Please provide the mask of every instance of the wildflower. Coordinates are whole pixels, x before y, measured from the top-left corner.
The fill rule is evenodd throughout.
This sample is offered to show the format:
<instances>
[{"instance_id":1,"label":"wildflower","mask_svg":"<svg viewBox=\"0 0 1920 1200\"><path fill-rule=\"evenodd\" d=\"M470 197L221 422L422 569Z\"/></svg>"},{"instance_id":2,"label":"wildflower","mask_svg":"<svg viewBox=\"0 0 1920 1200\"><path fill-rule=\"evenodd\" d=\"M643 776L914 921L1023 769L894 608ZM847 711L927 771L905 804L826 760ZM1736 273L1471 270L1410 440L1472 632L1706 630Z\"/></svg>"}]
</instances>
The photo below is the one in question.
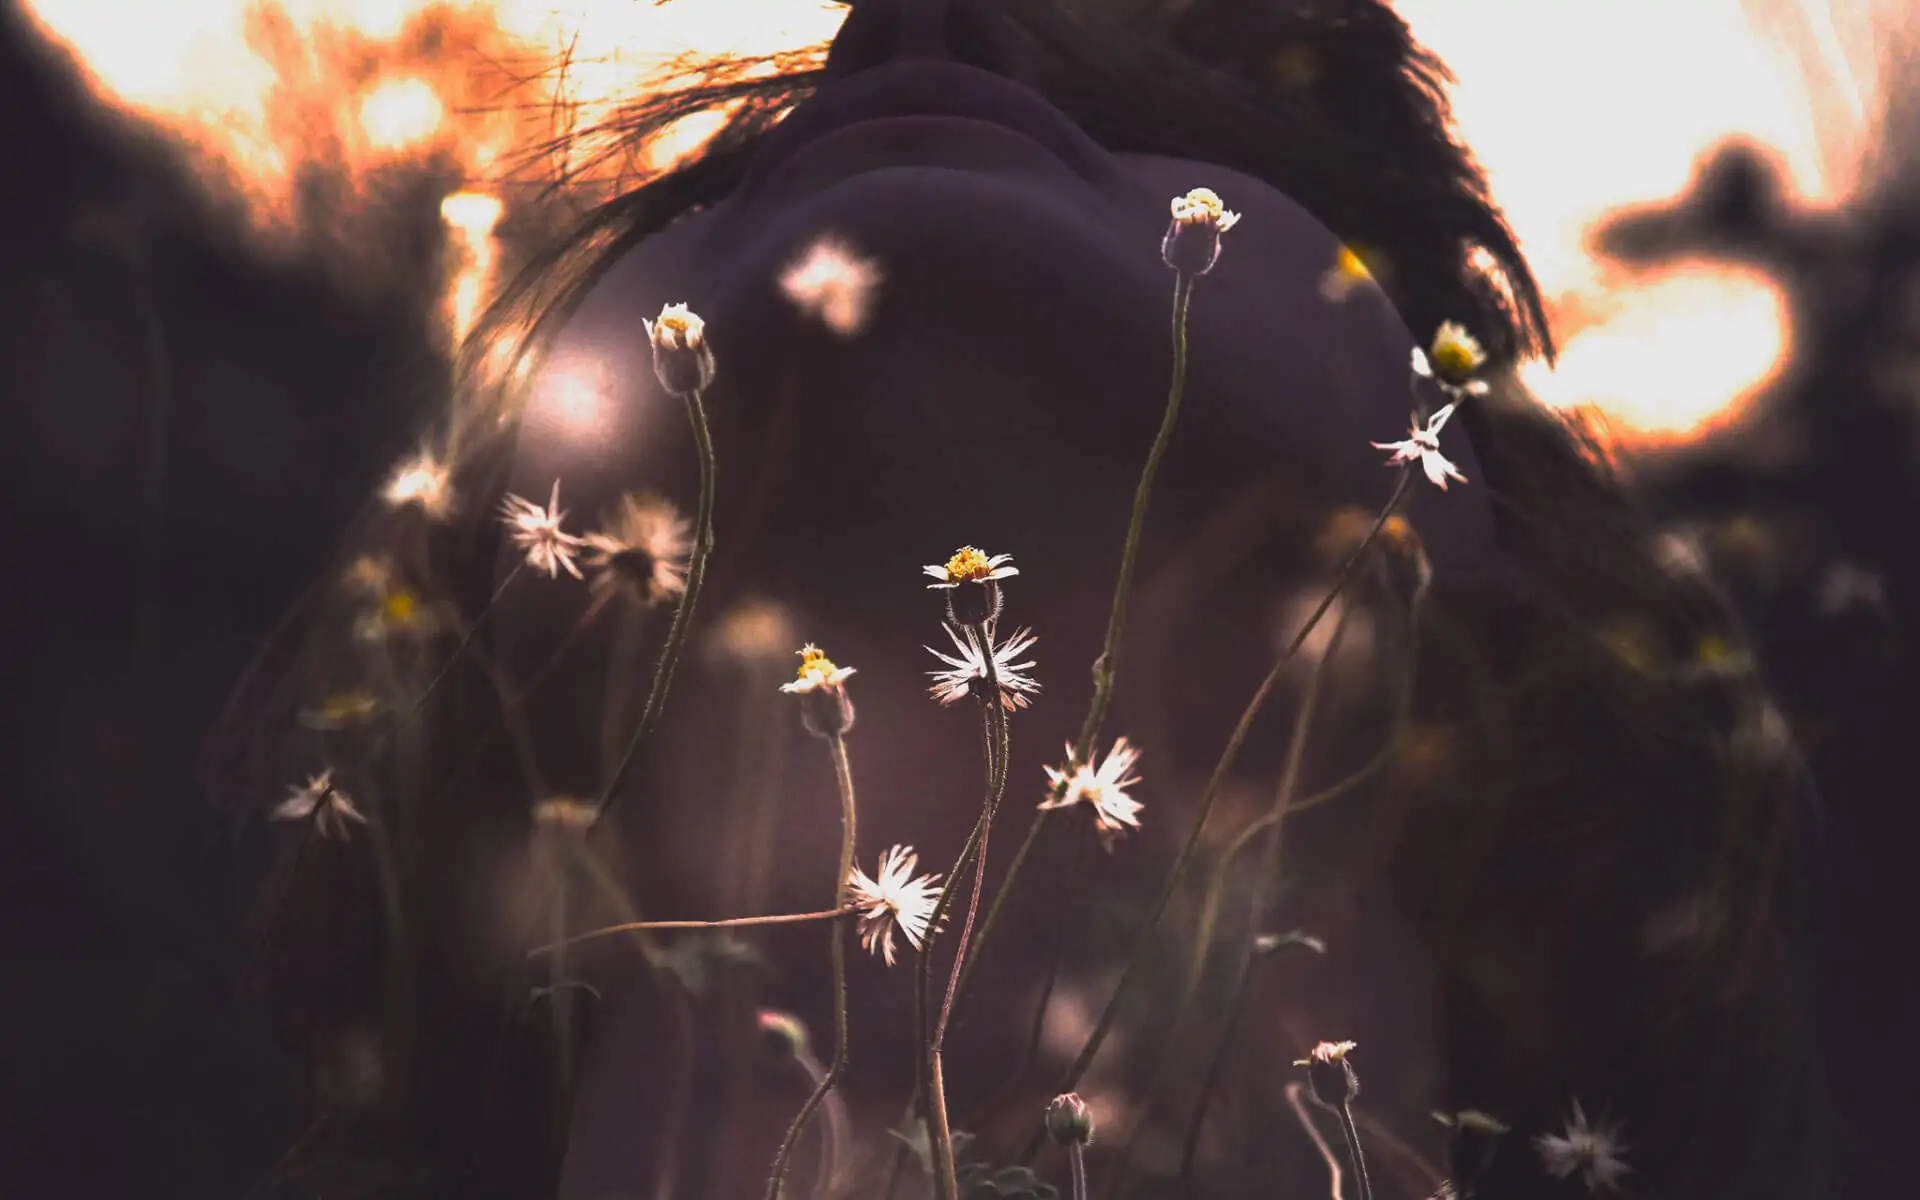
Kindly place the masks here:
<instances>
[{"instance_id":1,"label":"wildflower","mask_svg":"<svg viewBox=\"0 0 1920 1200\"><path fill-rule=\"evenodd\" d=\"M1432 344L1431 355L1417 347L1412 350L1411 368L1418 375L1433 379L1444 390L1459 400L1471 395L1483 395L1489 389L1484 381L1473 378L1474 373L1485 363L1486 355L1479 343L1458 322L1442 322L1436 333Z\"/></svg>"},{"instance_id":2,"label":"wildflower","mask_svg":"<svg viewBox=\"0 0 1920 1200\"><path fill-rule=\"evenodd\" d=\"M896 926L914 950L921 948L938 902L938 874L911 877L918 855L909 847L895 845L881 857L877 878L870 878L856 867L847 883L853 905L859 910L858 929L864 949L873 954L876 946L888 967L895 963L893 933Z\"/></svg>"},{"instance_id":3,"label":"wildflower","mask_svg":"<svg viewBox=\"0 0 1920 1200\"><path fill-rule=\"evenodd\" d=\"M1316 1099L1327 1106L1338 1109L1348 1105L1359 1096L1361 1086L1348 1054L1358 1046L1354 1041L1330 1042L1317 1043L1306 1059L1296 1060L1295 1065L1308 1066L1310 1087Z\"/></svg>"},{"instance_id":4,"label":"wildflower","mask_svg":"<svg viewBox=\"0 0 1920 1200\"><path fill-rule=\"evenodd\" d=\"M928 585L930 590L938 589L947 590L948 617L955 624L965 626L988 623L998 617L1002 603L999 580L1019 574L1018 568L1011 566L1011 555L1005 554L990 556L971 546L963 546L943 565L927 565L923 572L939 581Z\"/></svg>"},{"instance_id":5,"label":"wildflower","mask_svg":"<svg viewBox=\"0 0 1920 1200\"><path fill-rule=\"evenodd\" d=\"M1556 1178L1565 1178L1579 1171L1590 1194L1600 1189L1615 1190L1619 1181L1630 1169L1623 1157L1626 1147L1618 1138L1616 1129L1611 1126L1593 1127L1589 1125L1577 1098L1572 1103L1570 1116L1563 1135L1542 1134L1535 1137L1534 1144L1545 1169Z\"/></svg>"},{"instance_id":6,"label":"wildflower","mask_svg":"<svg viewBox=\"0 0 1920 1200\"><path fill-rule=\"evenodd\" d=\"M299 714L299 722L308 728L321 731L335 731L371 717L379 708L378 698L363 690L328 694L316 707L304 709Z\"/></svg>"},{"instance_id":7,"label":"wildflower","mask_svg":"<svg viewBox=\"0 0 1920 1200\"><path fill-rule=\"evenodd\" d=\"M329 768L309 777L305 784L290 788L288 796L272 811L271 819L288 821L312 818L316 829L322 837L346 839L348 835L347 822L365 824L367 819L357 808L349 796L333 784L333 770Z\"/></svg>"},{"instance_id":8,"label":"wildflower","mask_svg":"<svg viewBox=\"0 0 1920 1200\"><path fill-rule=\"evenodd\" d=\"M502 502L501 515L515 544L524 552L526 565L556 578L562 568L577 579L584 578L574 559L584 539L566 533L560 528L566 512L558 507L559 480L555 479L548 506L543 507L511 493Z\"/></svg>"},{"instance_id":9,"label":"wildflower","mask_svg":"<svg viewBox=\"0 0 1920 1200\"><path fill-rule=\"evenodd\" d=\"M1386 449L1394 451L1388 462L1389 466L1419 461L1430 481L1444 491L1449 478L1465 483L1467 478L1439 451L1438 435L1457 407L1456 402L1447 405L1432 416L1423 430L1417 413L1411 417L1411 431L1408 439L1392 443L1370 443L1377 449Z\"/></svg>"},{"instance_id":10,"label":"wildflower","mask_svg":"<svg viewBox=\"0 0 1920 1200\"><path fill-rule=\"evenodd\" d=\"M1091 1109L1076 1092L1057 1095L1048 1105L1045 1115L1045 1126L1048 1134L1058 1144L1084 1146L1093 1141L1094 1121Z\"/></svg>"},{"instance_id":11,"label":"wildflower","mask_svg":"<svg viewBox=\"0 0 1920 1200\"><path fill-rule=\"evenodd\" d=\"M852 728L855 716L851 700L843 685L845 680L856 672L854 668L838 666L818 647L810 643L797 652L803 660L795 680L781 686L781 691L802 696L802 720L810 733L825 738L842 736Z\"/></svg>"},{"instance_id":12,"label":"wildflower","mask_svg":"<svg viewBox=\"0 0 1920 1200\"><path fill-rule=\"evenodd\" d=\"M656 321L644 321L652 347L655 372L664 389L671 395L684 396L704 390L711 384L715 371L715 359L704 334L704 323L685 303L665 305Z\"/></svg>"},{"instance_id":13,"label":"wildflower","mask_svg":"<svg viewBox=\"0 0 1920 1200\"><path fill-rule=\"evenodd\" d=\"M1140 752L1123 738L1117 738L1105 759L1097 769L1089 764L1073 765L1073 746L1067 746L1068 769L1044 768L1054 795L1038 806L1044 810L1068 807L1083 800L1092 806L1096 828L1106 849L1110 852L1117 837L1128 830L1139 828L1138 813L1144 806L1127 795L1126 789L1140 782L1139 778L1130 774Z\"/></svg>"},{"instance_id":14,"label":"wildflower","mask_svg":"<svg viewBox=\"0 0 1920 1200\"><path fill-rule=\"evenodd\" d=\"M390 588L393 578L393 569L391 563L384 559L364 555L356 558L349 566L345 574L345 581L355 588L378 595L384 593Z\"/></svg>"},{"instance_id":15,"label":"wildflower","mask_svg":"<svg viewBox=\"0 0 1920 1200\"><path fill-rule=\"evenodd\" d=\"M853 253L844 243L832 238L820 238L810 244L805 252L781 276L778 283L784 295L802 312L814 316L839 337L852 338L864 327L870 309L872 295L881 277L877 264Z\"/></svg>"},{"instance_id":16,"label":"wildflower","mask_svg":"<svg viewBox=\"0 0 1920 1200\"><path fill-rule=\"evenodd\" d=\"M668 502L644 493L623 495L616 513L607 520L607 531L586 534L582 540L587 549L587 566L597 571L592 586L597 593L612 587L622 589L649 607L685 592L687 564L691 552L690 525Z\"/></svg>"},{"instance_id":17,"label":"wildflower","mask_svg":"<svg viewBox=\"0 0 1920 1200\"><path fill-rule=\"evenodd\" d=\"M400 634L420 636L433 632L437 623L428 607L417 593L404 586L390 586L379 595L375 604L356 621L354 629L356 636L365 641L378 642Z\"/></svg>"},{"instance_id":18,"label":"wildflower","mask_svg":"<svg viewBox=\"0 0 1920 1200\"><path fill-rule=\"evenodd\" d=\"M963 631L947 623L944 628L960 653L958 658L925 646L929 652L950 665L950 669L927 673L936 681L929 691L944 706L969 696L974 681L986 679L986 658L970 631ZM1012 661L1037 641L1026 628L1021 628L991 650L1003 706L1011 711L1027 707L1030 695L1039 691L1039 685L1025 674L1035 663Z\"/></svg>"},{"instance_id":19,"label":"wildflower","mask_svg":"<svg viewBox=\"0 0 1920 1200\"><path fill-rule=\"evenodd\" d=\"M1838 616L1858 607L1882 612L1886 606L1885 584L1880 576L1852 562L1840 561L1831 566L1822 577L1818 587L1816 606L1821 616Z\"/></svg>"},{"instance_id":20,"label":"wildflower","mask_svg":"<svg viewBox=\"0 0 1920 1200\"><path fill-rule=\"evenodd\" d=\"M1162 244L1163 262L1183 275L1196 276L1209 272L1218 260L1220 252L1220 235L1233 227L1239 219L1239 214L1226 210L1219 196L1208 188L1196 188L1171 202L1171 220Z\"/></svg>"},{"instance_id":21,"label":"wildflower","mask_svg":"<svg viewBox=\"0 0 1920 1200\"><path fill-rule=\"evenodd\" d=\"M1320 287L1322 297L1331 303L1341 303L1348 299L1354 289L1374 282L1372 274L1362 256L1351 247L1343 243L1338 248L1334 262L1322 276Z\"/></svg>"},{"instance_id":22,"label":"wildflower","mask_svg":"<svg viewBox=\"0 0 1920 1200\"><path fill-rule=\"evenodd\" d=\"M382 495L387 505L395 510L416 505L429 520L442 521L451 515L454 497L450 484L450 470L430 454L423 451L397 467L384 487Z\"/></svg>"}]
</instances>

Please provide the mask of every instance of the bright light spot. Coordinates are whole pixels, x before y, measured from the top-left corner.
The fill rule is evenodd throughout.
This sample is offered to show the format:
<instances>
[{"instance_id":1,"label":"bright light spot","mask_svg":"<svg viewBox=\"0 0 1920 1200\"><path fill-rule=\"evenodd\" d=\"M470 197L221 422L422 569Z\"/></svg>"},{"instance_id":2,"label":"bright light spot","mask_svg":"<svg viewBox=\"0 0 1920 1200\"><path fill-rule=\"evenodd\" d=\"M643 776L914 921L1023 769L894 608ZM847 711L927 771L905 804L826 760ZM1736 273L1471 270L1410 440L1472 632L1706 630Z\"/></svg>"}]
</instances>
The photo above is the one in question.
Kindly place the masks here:
<instances>
[{"instance_id":1,"label":"bright light spot","mask_svg":"<svg viewBox=\"0 0 1920 1200\"><path fill-rule=\"evenodd\" d=\"M609 396L605 368L599 361L584 354L576 354L559 361L551 362L542 368L534 399L534 415L536 419L572 433L589 433L601 430L607 421Z\"/></svg>"},{"instance_id":2,"label":"bright light spot","mask_svg":"<svg viewBox=\"0 0 1920 1200\"><path fill-rule=\"evenodd\" d=\"M419 79L403 79L384 83L367 95L360 108L359 122L372 147L387 150L399 149L428 139L440 128L444 108L431 86Z\"/></svg>"},{"instance_id":3,"label":"bright light spot","mask_svg":"<svg viewBox=\"0 0 1920 1200\"><path fill-rule=\"evenodd\" d=\"M872 260L862 257L832 235L816 238L782 274L779 283L784 295L803 313L812 316L842 338L854 337L865 325L875 291L882 277L879 267Z\"/></svg>"},{"instance_id":4,"label":"bright light spot","mask_svg":"<svg viewBox=\"0 0 1920 1200\"><path fill-rule=\"evenodd\" d=\"M1614 434L1636 442L1657 444L1692 438L1737 424L1756 395L1777 376L1788 352L1788 313L1785 297L1772 281L1760 273L1717 269L1679 270L1660 278L1623 286L1608 297L1607 309L1565 344L1556 369L1537 361L1523 365L1520 378L1545 402L1557 408L1598 407Z\"/></svg>"}]
</instances>

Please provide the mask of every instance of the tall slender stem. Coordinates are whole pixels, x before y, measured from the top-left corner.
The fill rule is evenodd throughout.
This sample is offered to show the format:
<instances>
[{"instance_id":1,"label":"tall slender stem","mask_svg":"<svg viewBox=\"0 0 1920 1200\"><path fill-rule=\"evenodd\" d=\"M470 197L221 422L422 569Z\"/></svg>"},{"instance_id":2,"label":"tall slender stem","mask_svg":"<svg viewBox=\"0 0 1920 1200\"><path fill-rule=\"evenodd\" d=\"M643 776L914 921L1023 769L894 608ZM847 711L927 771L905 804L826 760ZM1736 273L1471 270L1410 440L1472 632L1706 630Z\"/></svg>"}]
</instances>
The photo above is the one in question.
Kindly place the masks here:
<instances>
[{"instance_id":1,"label":"tall slender stem","mask_svg":"<svg viewBox=\"0 0 1920 1200\"><path fill-rule=\"evenodd\" d=\"M1326 681L1326 667L1338 651L1350 624L1352 608L1343 606L1323 654L1314 662L1305 697L1296 715L1289 742L1288 753L1269 813L1273 818L1249 905L1245 942L1237 969L1234 1004L1244 989L1253 953L1252 941L1262 925L1266 889L1277 872L1284 819L1295 794L1307 744L1311 736ZM1166 1033L1142 1091L1141 1112L1121 1140L1121 1150L1106 1195L1118 1197L1131 1169L1134 1136L1152 1119L1164 1079L1178 1042L1178 1034L1197 991L1198 973L1190 971L1177 1009L1164 1027ZM1193 963L1204 963L1207 947L1196 946ZM1226 1037L1230 1038L1233 1018L1229 1018ZM1212 930L1203 924L1203 933L1210 938ZM1224 873L1224 868L1214 876L1217 884Z\"/></svg>"},{"instance_id":2,"label":"tall slender stem","mask_svg":"<svg viewBox=\"0 0 1920 1200\"><path fill-rule=\"evenodd\" d=\"M1348 1153L1359 1183L1359 1200L1373 1200L1370 1178L1355 1122L1352 1116L1350 1104L1344 1102L1338 1109L1339 1122L1347 1143Z\"/></svg>"},{"instance_id":3,"label":"tall slender stem","mask_svg":"<svg viewBox=\"0 0 1920 1200\"><path fill-rule=\"evenodd\" d=\"M736 928L829 920L850 915L850 909L841 908L800 913L745 917L715 920L677 920L628 922L602 927L569 937L558 943L536 947L529 951L527 957L532 958L587 941L624 933L640 931Z\"/></svg>"},{"instance_id":4,"label":"tall slender stem","mask_svg":"<svg viewBox=\"0 0 1920 1200\"><path fill-rule=\"evenodd\" d=\"M1188 312L1195 276L1176 271L1171 323L1173 363L1168 395L1161 422L1137 481L1102 649L1092 668L1093 693L1068 768L1089 761L1110 704L1117 668L1118 647L1123 632L1146 514L1157 474L1169 446L1183 400L1186 377ZM975 944L974 960L983 952L1045 824L1053 810L1038 809L992 901ZM963 990L971 973L972 961L964 965L959 986Z\"/></svg>"},{"instance_id":5,"label":"tall slender stem","mask_svg":"<svg viewBox=\"0 0 1920 1200\"><path fill-rule=\"evenodd\" d=\"M955 944L953 961L938 1018L927 1045L930 1143L935 1169L936 1192L941 1200L957 1200L958 1190L944 1087L942 1051L985 882L987 851L992 823L1004 791L1010 748L1007 714L998 675L991 622L981 621L969 627L983 663L987 781L982 813L972 843L974 874L966 915ZM964 861L955 865L954 876L964 870Z\"/></svg>"},{"instance_id":6,"label":"tall slender stem","mask_svg":"<svg viewBox=\"0 0 1920 1200\"><path fill-rule=\"evenodd\" d=\"M1404 468L1394 491L1365 538L1347 560L1331 588L1271 668L1243 712L1205 787L1190 833L1136 938L1120 977L1084 1045L1069 1068L1060 1092L1072 1091L1091 1064L1112 1027L1122 995L1145 959L1147 946L1193 858L1218 791L1231 770L1254 721L1277 684L1285 668L1353 576L1358 565L1405 494L1412 475ZM1044 1135L1043 1131L1030 1138L1019 1159L1023 1164L1031 1161Z\"/></svg>"},{"instance_id":7,"label":"tall slender stem","mask_svg":"<svg viewBox=\"0 0 1920 1200\"><path fill-rule=\"evenodd\" d=\"M1072 1200L1087 1200L1088 1193L1086 1171L1084 1159L1084 1146L1078 1142L1068 1143L1067 1149L1070 1168L1072 1195Z\"/></svg>"},{"instance_id":8,"label":"tall slender stem","mask_svg":"<svg viewBox=\"0 0 1920 1200\"><path fill-rule=\"evenodd\" d=\"M844 930L836 925L832 932L830 957L834 994L835 1044L834 1058L789 1127L776 1155L767 1187L766 1200L778 1200L791 1154L808 1122L846 1069L849 1050ZM834 733L826 738L834 767L842 809L842 842L835 896L837 909L846 909L850 902L850 880L854 869L857 809L851 770L843 736Z\"/></svg>"},{"instance_id":9,"label":"tall slender stem","mask_svg":"<svg viewBox=\"0 0 1920 1200\"><path fill-rule=\"evenodd\" d=\"M660 712L689 629L714 543L713 520L716 468L714 450L700 390L694 389L684 396L699 459L700 486L695 525L695 538L685 585L657 665L648 697L620 760L596 803L595 824L608 814L635 759L642 740Z\"/></svg>"}]
</instances>

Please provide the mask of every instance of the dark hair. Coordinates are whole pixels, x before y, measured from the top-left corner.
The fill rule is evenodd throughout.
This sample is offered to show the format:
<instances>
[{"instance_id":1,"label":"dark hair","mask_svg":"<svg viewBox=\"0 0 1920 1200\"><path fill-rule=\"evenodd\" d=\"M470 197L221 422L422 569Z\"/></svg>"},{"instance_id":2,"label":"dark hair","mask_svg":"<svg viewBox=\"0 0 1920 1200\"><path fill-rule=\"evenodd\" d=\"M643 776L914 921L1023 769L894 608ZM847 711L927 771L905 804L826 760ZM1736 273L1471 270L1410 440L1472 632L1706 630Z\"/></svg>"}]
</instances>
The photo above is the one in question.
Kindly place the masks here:
<instances>
[{"instance_id":1,"label":"dark hair","mask_svg":"<svg viewBox=\"0 0 1920 1200\"><path fill-rule=\"evenodd\" d=\"M1435 750L1410 782L1379 849L1439 966L1451 1108L1492 1111L1526 1135L1558 1126L1569 1098L1591 1088L1633 1112L1634 1175L1665 1195L1810 1196L1825 1187L1825 1114L1804 989L1795 835L1805 782L1753 672L1740 657L1741 634L1705 572L1656 540L1585 431L1506 386L1461 410L1494 505L1504 572L1469 584L1436 579L1417 708ZM1448 131L1443 69L1380 0L1141 0L1130 5L1011 0L993 6L991 53L1011 56L1057 106L1107 147L1218 163L1268 181L1357 248L1416 334L1459 320L1487 346L1495 368L1552 348L1539 291L1469 152ZM783 113L839 68L817 48L771 59L705 63L696 84L634 99L596 142L619 154L691 113L732 110L701 155L598 206L569 233L529 253L463 350L453 426L466 472L499 469L498 413L513 411L524 372L616 260L683 214L726 197ZM453 1004L406 1069L434 1103L388 1114L414 1161L428 1160L436 1188L511 1195L550 1188L559 1151L540 1087L495 1089L520 1098L480 1115L466 1094L472 1055L494 1053L518 1079L539 1081L538 1048ZM279 931L275 986L292 1000L290 1034L339 1072L342 1030L380 1021L381 964L402 951L370 942L378 914L333 899L319 925ZM1499 1156L1481 1195L1533 1195L1524 1143ZM493 557L478 553L460 585L483 595ZM437 864L434 885L454 889L462 862ZM356 955L374 968L345 976L325 965Z\"/></svg>"}]
</instances>

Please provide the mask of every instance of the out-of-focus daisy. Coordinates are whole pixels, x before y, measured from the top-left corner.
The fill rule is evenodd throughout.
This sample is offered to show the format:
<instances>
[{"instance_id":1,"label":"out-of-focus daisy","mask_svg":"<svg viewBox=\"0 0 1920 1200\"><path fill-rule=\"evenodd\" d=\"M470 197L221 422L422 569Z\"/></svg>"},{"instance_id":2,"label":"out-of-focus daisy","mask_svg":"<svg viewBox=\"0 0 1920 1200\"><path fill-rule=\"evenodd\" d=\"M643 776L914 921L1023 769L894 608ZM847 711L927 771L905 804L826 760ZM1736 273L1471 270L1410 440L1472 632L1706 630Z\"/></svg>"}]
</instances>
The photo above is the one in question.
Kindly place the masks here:
<instances>
[{"instance_id":1,"label":"out-of-focus daisy","mask_svg":"<svg viewBox=\"0 0 1920 1200\"><path fill-rule=\"evenodd\" d=\"M804 313L813 316L834 333L846 339L857 335L866 324L873 295L882 274L875 263L854 253L845 243L833 237L815 239L781 275L778 283L786 298Z\"/></svg>"},{"instance_id":2,"label":"out-of-focus daisy","mask_svg":"<svg viewBox=\"0 0 1920 1200\"><path fill-rule=\"evenodd\" d=\"M585 534L586 565L597 572L591 585L597 593L613 587L627 593L646 606L656 605L685 592L688 559L691 553L690 524L666 501L647 494L625 494L603 532Z\"/></svg>"},{"instance_id":3,"label":"out-of-focus daisy","mask_svg":"<svg viewBox=\"0 0 1920 1200\"><path fill-rule=\"evenodd\" d=\"M1457 402L1447 405L1434 414L1423 430L1417 414L1411 416L1411 431L1408 439L1391 443L1370 443L1377 449L1392 450L1389 466L1418 461L1429 480L1443 491L1447 489L1449 478L1463 483L1467 481L1454 464L1439 452L1438 435L1457 407Z\"/></svg>"},{"instance_id":4,"label":"out-of-focus daisy","mask_svg":"<svg viewBox=\"0 0 1920 1200\"><path fill-rule=\"evenodd\" d=\"M1458 323L1449 321L1442 323L1436 332L1430 353L1416 346L1411 353L1411 368L1418 375L1432 379L1458 400L1471 395L1482 395L1488 391L1488 384L1472 376L1486 361L1485 352L1477 341Z\"/></svg>"},{"instance_id":5,"label":"out-of-focus daisy","mask_svg":"<svg viewBox=\"0 0 1920 1200\"><path fill-rule=\"evenodd\" d=\"M942 705L949 705L969 695L976 683L984 683L986 676L986 658L971 632L945 623L944 628L959 652L958 658L926 646L928 651L949 665L950 669L928 672L935 682L929 690ZM1038 640L1022 627L991 650L1003 706L1010 711L1027 707L1031 695L1039 691L1039 685L1024 673L1035 665L1033 661L1019 662L1014 661Z\"/></svg>"},{"instance_id":6,"label":"out-of-focus daisy","mask_svg":"<svg viewBox=\"0 0 1920 1200\"><path fill-rule=\"evenodd\" d=\"M744 665L764 665L783 660L793 640L792 621L786 609L772 601L757 598L744 601L723 613L706 645L709 652Z\"/></svg>"},{"instance_id":7,"label":"out-of-focus daisy","mask_svg":"<svg viewBox=\"0 0 1920 1200\"><path fill-rule=\"evenodd\" d=\"M379 709L379 699L366 691L348 691L328 694L318 705L302 710L299 715L300 723L308 728L323 731L335 731L369 718Z\"/></svg>"},{"instance_id":8,"label":"out-of-focus daisy","mask_svg":"<svg viewBox=\"0 0 1920 1200\"><path fill-rule=\"evenodd\" d=\"M396 636L425 636L438 629L438 623L432 611L416 592L404 586L390 586L379 595L375 603L359 617L354 626L355 635L365 642L380 642Z\"/></svg>"},{"instance_id":9,"label":"out-of-focus daisy","mask_svg":"<svg viewBox=\"0 0 1920 1200\"><path fill-rule=\"evenodd\" d=\"M1534 1144L1545 1169L1556 1178L1565 1178L1579 1171L1589 1192L1616 1189L1620 1179L1631 1170L1623 1157L1626 1147L1613 1126L1594 1127L1589 1124L1577 1098L1572 1102L1570 1115L1563 1135L1541 1134L1535 1137Z\"/></svg>"},{"instance_id":10,"label":"out-of-focus daisy","mask_svg":"<svg viewBox=\"0 0 1920 1200\"><path fill-rule=\"evenodd\" d=\"M501 515L516 546L522 550L528 566L554 579L562 568L577 579L584 577L575 560L583 539L564 532L560 526L567 513L558 506L560 481L555 479L548 505L543 507L517 495L508 494L501 504Z\"/></svg>"},{"instance_id":11,"label":"out-of-focus daisy","mask_svg":"<svg viewBox=\"0 0 1920 1200\"><path fill-rule=\"evenodd\" d=\"M348 822L365 824L367 819L357 808L347 794L334 785L332 768L310 777L304 784L293 786L288 795L270 814L273 820L290 821L312 818L318 833L323 837L345 840L348 835Z\"/></svg>"},{"instance_id":12,"label":"out-of-focus daisy","mask_svg":"<svg viewBox=\"0 0 1920 1200\"><path fill-rule=\"evenodd\" d=\"M1332 303L1345 302L1355 289L1373 283L1373 277L1361 254L1344 242L1338 248L1334 262L1322 276L1320 287L1322 297Z\"/></svg>"},{"instance_id":13,"label":"out-of-focus daisy","mask_svg":"<svg viewBox=\"0 0 1920 1200\"><path fill-rule=\"evenodd\" d=\"M1840 615L1857 607L1880 611L1886 607L1885 581L1878 575L1850 561L1841 561L1832 565L1821 578L1817 591L1816 606L1821 615L1831 617Z\"/></svg>"},{"instance_id":14,"label":"out-of-focus daisy","mask_svg":"<svg viewBox=\"0 0 1920 1200\"><path fill-rule=\"evenodd\" d=\"M384 486L382 496L388 506L397 509L416 504L429 519L437 521L444 520L452 514L454 496L450 484L450 470L427 451L423 451L397 466Z\"/></svg>"},{"instance_id":15,"label":"out-of-focus daisy","mask_svg":"<svg viewBox=\"0 0 1920 1200\"><path fill-rule=\"evenodd\" d=\"M1073 765L1073 747L1067 745L1067 768L1044 767L1053 795L1038 806L1042 810L1064 808L1083 801L1092 807L1097 832L1109 853L1117 837L1129 830L1139 828L1138 814L1144 806L1130 797L1126 790L1141 781L1131 773L1140 752L1123 737L1116 740L1103 762L1096 768L1089 764Z\"/></svg>"},{"instance_id":16,"label":"out-of-focus daisy","mask_svg":"<svg viewBox=\"0 0 1920 1200\"><path fill-rule=\"evenodd\" d=\"M873 954L877 948L888 967L895 963L893 932L896 927L914 950L921 948L939 898L938 873L913 877L918 855L910 847L895 845L881 857L877 878L870 878L856 866L847 882L852 904L859 910L858 930L864 949Z\"/></svg>"}]
</instances>

